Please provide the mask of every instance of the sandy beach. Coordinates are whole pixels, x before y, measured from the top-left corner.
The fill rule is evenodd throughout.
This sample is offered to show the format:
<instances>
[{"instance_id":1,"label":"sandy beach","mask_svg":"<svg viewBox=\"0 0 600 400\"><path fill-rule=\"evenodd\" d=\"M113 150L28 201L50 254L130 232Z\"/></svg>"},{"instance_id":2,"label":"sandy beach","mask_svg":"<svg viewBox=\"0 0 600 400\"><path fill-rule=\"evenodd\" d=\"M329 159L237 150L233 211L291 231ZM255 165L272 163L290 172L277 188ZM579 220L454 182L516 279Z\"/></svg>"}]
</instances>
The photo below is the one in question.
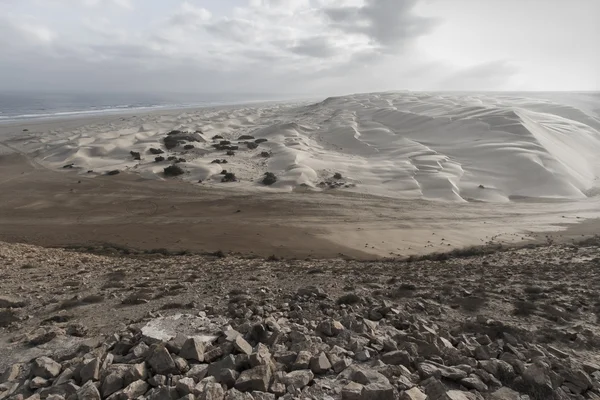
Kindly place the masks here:
<instances>
[{"instance_id":1,"label":"sandy beach","mask_svg":"<svg viewBox=\"0 0 600 400\"><path fill-rule=\"evenodd\" d=\"M431 125L441 129L447 118L418 119L378 103L386 100L415 107L413 95L370 95L377 106L351 112L344 109L365 103L366 94L312 104L273 104L162 111L148 113L42 120L0 125L0 240L52 246L110 246L142 250L165 249L172 251L210 252L221 251L253 256L352 258L399 257L487 244L510 244L547 240L564 241L595 233L595 218L600 217L599 199L584 193L594 192L594 160L570 156L574 150L597 143L592 132L595 120L568 110L571 114L590 123L585 130L580 122L570 122L580 132L560 154L548 140L566 140L552 128L543 140L539 130L528 145L524 136L515 145L499 148L503 136L518 129L510 124L503 134L491 132L461 157L440 130L437 140L432 136ZM504 108L499 106L474 116L461 116L463 128L473 130L485 121L498 124ZM184 174L174 178L165 177L162 170L174 162L155 162L151 147L180 159ZM173 131L196 133L194 139L178 141L173 149L166 149L164 139ZM273 171L278 181L268 187L260 182L266 171ZM235 172L237 182L222 183L223 169ZM434 96L427 104L439 112L444 100ZM546 169L535 176L527 174L542 159ZM515 164L504 157L512 155L532 164ZM378 118L389 122L376 128L373 121ZM497 147L493 157L486 153L491 146ZM131 151L142 154L139 161L132 156ZM228 160L228 164L213 164L214 160ZM108 176L106 172L120 170L118 175ZM504 170L491 169L504 162Z\"/></svg>"}]
</instances>

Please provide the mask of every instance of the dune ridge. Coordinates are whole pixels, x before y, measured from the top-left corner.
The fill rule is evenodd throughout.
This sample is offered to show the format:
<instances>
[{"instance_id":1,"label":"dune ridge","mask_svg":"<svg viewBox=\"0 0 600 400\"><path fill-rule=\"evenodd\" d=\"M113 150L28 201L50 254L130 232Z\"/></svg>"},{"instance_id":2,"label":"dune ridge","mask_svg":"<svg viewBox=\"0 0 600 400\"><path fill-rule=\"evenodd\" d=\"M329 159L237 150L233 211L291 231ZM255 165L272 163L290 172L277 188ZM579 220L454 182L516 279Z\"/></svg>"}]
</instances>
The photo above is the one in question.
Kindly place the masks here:
<instances>
[{"instance_id":1,"label":"dune ridge","mask_svg":"<svg viewBox=\"0 0 600 400\"><path fill-rule=\"evenodd\" d=\"M573 94L561 105L557 94L547 100L524 95L389 92L329 98L317 104L283 104L217 109L183 110L179 113L151 114L116 119L109 123L90 125L67 132L60 131L40 132L27 145L37 150L37 160L50 168L59 169L70 163L82 175L93 176L115 170L136 172L147 179L165 179L163 171L170 161L157 162L148 149L157 148L186 161L178 164L186 172L179 179L205 185L229 185L251 190L341 190L388 197L462 202L469 201L506 202L521 198L562 199L583 199L598 193L600 169L600 117L597 113L600 96L583 95L580 103L586 107L577 108L577 94ZM200 142L189 142L195 147L186 151L182 144L169 151L165 149L163 138L172 130L202 132ZM232 157L211 145L226 139L239 148ZM265 172L273 172L279 179L269 188L260 183ZM221 183L223 169L235 173L239 182ZM249 149L247 143L266 138L256 149ZM130 151L141 153L141 160L134 160ZM210 163L216 159L227 159L227 164ZM254 139L237 140L244 135L251 135ZM342 174L342 179L333 179L335 173Z\"/></svg>"}]
</instances>

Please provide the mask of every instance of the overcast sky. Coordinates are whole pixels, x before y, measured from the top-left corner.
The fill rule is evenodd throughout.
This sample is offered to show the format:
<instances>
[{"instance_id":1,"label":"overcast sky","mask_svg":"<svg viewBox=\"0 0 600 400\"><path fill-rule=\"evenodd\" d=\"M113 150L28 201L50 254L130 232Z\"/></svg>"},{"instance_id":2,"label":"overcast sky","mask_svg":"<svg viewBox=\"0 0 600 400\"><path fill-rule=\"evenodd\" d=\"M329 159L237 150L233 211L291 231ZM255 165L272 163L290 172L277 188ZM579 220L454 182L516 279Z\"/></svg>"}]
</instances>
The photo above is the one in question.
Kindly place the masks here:
<instances>
[{"instance_id":1,"label":"overcast sky","mask_svg":"<svg viewBox=\"0 0 600 400\"><path fill-rule=\"evenodd\" d=\"M236 92L314 94L323 95L388 90L600 90L600 0L0 0L0 90L42 90L185 92Z\"/></svg>"}]
</instances>

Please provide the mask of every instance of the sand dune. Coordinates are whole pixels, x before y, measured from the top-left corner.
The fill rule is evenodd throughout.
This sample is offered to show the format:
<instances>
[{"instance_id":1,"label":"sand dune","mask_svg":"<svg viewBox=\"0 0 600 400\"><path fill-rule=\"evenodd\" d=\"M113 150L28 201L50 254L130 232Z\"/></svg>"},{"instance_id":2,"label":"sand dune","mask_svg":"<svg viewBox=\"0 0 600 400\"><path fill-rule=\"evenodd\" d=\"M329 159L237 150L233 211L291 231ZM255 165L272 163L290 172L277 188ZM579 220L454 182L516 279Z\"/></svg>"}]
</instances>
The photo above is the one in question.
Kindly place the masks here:
<instances>
[{"instance_id":1,"label":"sand dune","mask_svg":"<svg viewBox=\"0 0 600 400\"><path fill-rule=\"evenodd\" d=\"M155 162L149 148L162 148L166 157L171 155L186 159L180 165L187 173L180 178L197 184L238 186L243 189L292 191L300 187L316 190L340 190L398 198L437 200L459 202L471 201L506 202L520 198L582 199L599 192L600 160L600 117L596 112L600 99L584 95L569 94L562 104L558 94L548 99L536 99L520 95L415 93L393 92L331 98L316 104L287 104L219 109L188 110L162 115L152 114L116 119L109 123L92 125L68 131L42 132L28 142L29 148L37 148L37 161L55 170L72 163L80 175L92 176L116 169L134 171L149 179L164 179L163 170L170 162ZM183 144L167 152L163 139L172 130L201 132L201 141L192 143L195 149L183 150ZM233 157L213 148L221 140L227 140L240 148ZM247 149L246 140L237 141L243 134L266 140L255 149ZM275 173L279 181L267 188L259 182L266 171ZM223 169L235 173L240 182L220 183ZM133 160L130 151L141 152L142 161ZM228 164L212 164L213 159L226 159ZM340 173L343 179L333 179L334 173ZM212 140L216 134L223 139Z\"/></svg>"}]
</instances>

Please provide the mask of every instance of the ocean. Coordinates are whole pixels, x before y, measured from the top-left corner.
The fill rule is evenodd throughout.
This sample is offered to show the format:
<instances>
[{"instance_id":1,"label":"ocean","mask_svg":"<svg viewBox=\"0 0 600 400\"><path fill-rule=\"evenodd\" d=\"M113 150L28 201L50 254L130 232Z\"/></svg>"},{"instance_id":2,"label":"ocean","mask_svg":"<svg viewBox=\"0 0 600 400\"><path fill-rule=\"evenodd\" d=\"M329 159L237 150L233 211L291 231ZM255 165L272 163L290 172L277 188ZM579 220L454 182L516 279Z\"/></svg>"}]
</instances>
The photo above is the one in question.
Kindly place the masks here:
<instances>
[{"instance_id":1,"label":"ocean","mask_svg":"<svg viewBox=\"0 0 600 400\"><path fill-rule=\"evenodd\" d=\"M205 107L263 101L286 100L273 94L160 94L134 93L72 93L46 92L42 93L22 92L0 92L0 123L45 118L57 118L73 116L131 112L158 109L173 109L191 107Z\"/></svg>"}]
</instances>

